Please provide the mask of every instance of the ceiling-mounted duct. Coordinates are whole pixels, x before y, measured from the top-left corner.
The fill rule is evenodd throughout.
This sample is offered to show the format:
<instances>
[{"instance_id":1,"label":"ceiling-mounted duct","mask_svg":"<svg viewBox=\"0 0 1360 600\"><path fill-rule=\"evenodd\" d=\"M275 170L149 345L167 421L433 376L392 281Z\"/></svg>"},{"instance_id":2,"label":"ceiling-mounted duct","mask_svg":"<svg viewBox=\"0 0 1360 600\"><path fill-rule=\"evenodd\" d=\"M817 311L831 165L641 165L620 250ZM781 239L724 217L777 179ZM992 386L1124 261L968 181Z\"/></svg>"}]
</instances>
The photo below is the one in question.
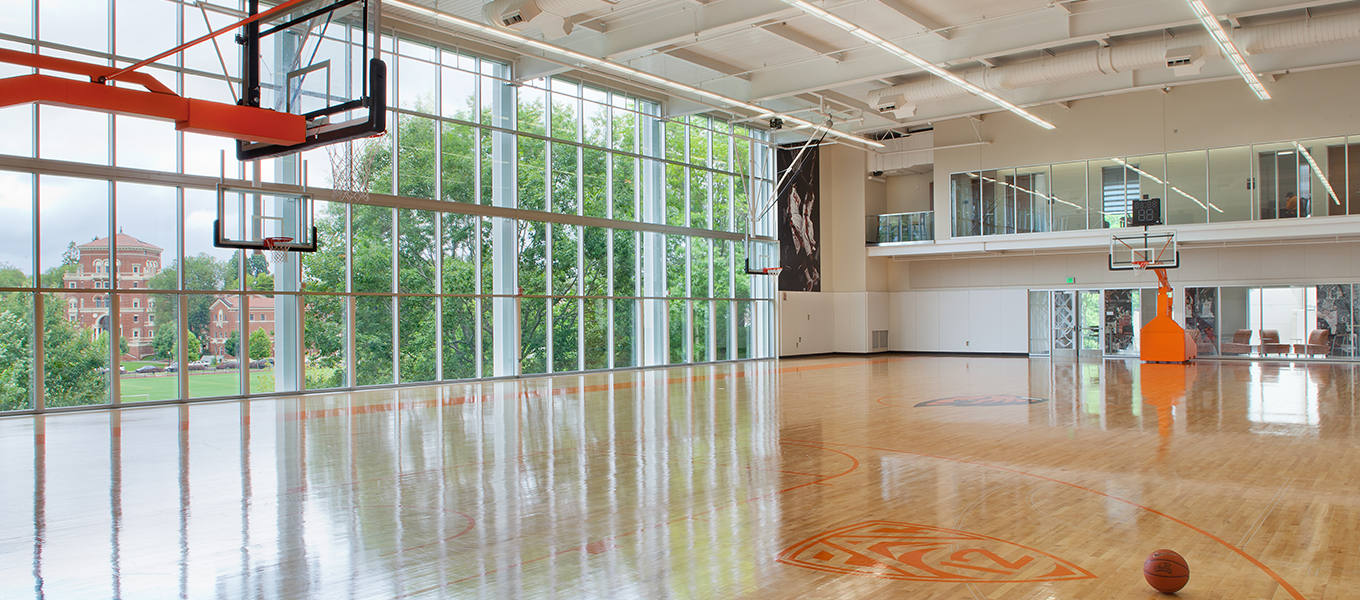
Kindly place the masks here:
<instances>
[{"instance_id":1,"label":"ceiling-mounted duct","mask_svg":"<svg viewBox=\"0 0 1360 600\"><path fill-rule=\"evenodd\" d=\"M565 36L572 32L573 24L570 17L608 5L617 4L619 0L495 0L484 5L484 14L490 24L514 30L521 31L536 27L542 31L546 39L556 39Z\"/></svg>"},{"instance_id":2,"label":"ceiling-mounted duct","mask_svg":"<svg viewBox=\"0 0 1360 600\"><path fill-rule=\"evenodd\" d=\"M1198 75L1202 67L1207 61L1202 48L1198 46L1182 48L1170 50L1166 53L1166 66L1172 70L1177 77L1183 76Z\"/></svg>"},{"instance_id":3,"label":"ceiling-mounted duct","mask_svg":"<svg viewBox=\"0 0 1360 600\"><path fill-rule=\"evenodd\" d=\"M1000 92L1085 78L1159 67L1187 68L1169 64L1172 58L1183 57L1186 47L1199 48L1204 57L1189 59L1188 66L1193 69L1195 61L1220 57L1208 32L1181 35L1174 38L1177 48L1169 48L1170 40L1154 40L1096 48L992 68L955 72L957 76L989 91ZM1237 45L1250 55L1360 41L1360 10L1321 17L1232 30L1230 34ZM880 98L901 97L900 103L917 105L951 100L970 95L966 90L939 78L931 78L906 84L873 90L868 93L868 103L875 106Z\"/></svg>"}]
</instances>

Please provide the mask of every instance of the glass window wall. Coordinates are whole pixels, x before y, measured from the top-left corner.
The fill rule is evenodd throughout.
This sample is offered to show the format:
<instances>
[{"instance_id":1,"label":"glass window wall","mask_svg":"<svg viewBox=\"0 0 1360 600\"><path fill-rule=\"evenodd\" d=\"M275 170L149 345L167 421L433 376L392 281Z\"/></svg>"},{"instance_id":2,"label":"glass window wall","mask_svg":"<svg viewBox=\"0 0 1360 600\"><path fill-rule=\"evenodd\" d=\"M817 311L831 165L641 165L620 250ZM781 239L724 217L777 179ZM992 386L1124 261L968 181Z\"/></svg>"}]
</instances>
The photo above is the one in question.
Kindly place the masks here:
<instances>
[{"instance_id":1,"label":"glass window wall","mask_svg":"<svg viewBox=\"0 0 1360 600\"><path fill-rule=\"evenodd\" d=\"M763 195L773 186L773 157L764 133L701 115L665 121L656 102L562 77L512 83L508 66L402 35L383 43L393 81L391 118L385 139L358 149L378 168L364 184L370 192L394 193L350 205L324 187L334 179L324 151L245 164L232 160L232 143L147 121L52 107L8 109L0 123L0 153L112 166L109 180L0 171L4 222L0 253L0 411L258 394L773 356L774 284L741 274L740 232L773 235L772 216L753 226L746 222L747 194ZM277 264L259 252L226 250L213 246L216 192L190 175L285 186L311 181L319 252L290 254ZM116 0L99 9L155 17L163 43L118 29L75 35L88 22L108 23L107 16L59 12L40 2L41 24L5 30L20 43L37 44L33 36L102 53L143 54L138 45L163 47L202 34L202 15L163 0ZM216 52L198 51L149 67L173 87L199 97L230 101ZM468 213L477 204L511 211L494 217ZM337 35L330 50L343 54L346 35ZM696 230L677 234L666 225L683 225Z\"/></svg>"}]
</instances>

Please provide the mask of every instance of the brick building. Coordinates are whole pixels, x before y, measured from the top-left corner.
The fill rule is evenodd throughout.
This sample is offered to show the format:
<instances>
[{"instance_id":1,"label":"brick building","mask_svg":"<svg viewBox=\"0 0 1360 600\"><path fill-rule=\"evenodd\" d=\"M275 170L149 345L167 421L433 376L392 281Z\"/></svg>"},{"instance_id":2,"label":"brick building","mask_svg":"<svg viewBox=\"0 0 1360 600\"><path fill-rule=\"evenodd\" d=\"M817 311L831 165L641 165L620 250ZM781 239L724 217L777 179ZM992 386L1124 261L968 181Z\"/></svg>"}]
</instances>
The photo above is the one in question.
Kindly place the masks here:
<instances>
[{"instance_id":1,"label":"brick building","mask_svg":"<svg viewBox=\"0 0 1360 600\"><path fill-rule=\"evenodd\" d=\"M209 311L210 327L208 345L209 353L227 357L226 342L234 331L239 331L238 320L240 313L238 309L239 296L219 296L211 306ZM256 295L248 297L248 310L246 314L247 331L239 340L242 349L248 343L249 335L258 329L263 329L273 336L275 320L275 303L273 298Z\"/></svg>"},{"instance_id":2,"label":"brick building","mask_svg":"<svg viewBox=\"0 0 1360 600\"><path fill-rule=\"evenodd\" d=\"M125 357L136 360L153 355L154 317L154 299L143 293L129 292L138 289L146 289L150 279L160 272L163 249L120 232L116 236L116 262L111 265L109 237L102 238L76 246L78 260L75 271L63 275L63 286L67 289L111 289L116 285L119 290L119 332L128 343L129 351ZM68 320L81 326L102 333L112 331L110 296L97 294L68 294L66 298Z\"/></svg>"}]
</instances>

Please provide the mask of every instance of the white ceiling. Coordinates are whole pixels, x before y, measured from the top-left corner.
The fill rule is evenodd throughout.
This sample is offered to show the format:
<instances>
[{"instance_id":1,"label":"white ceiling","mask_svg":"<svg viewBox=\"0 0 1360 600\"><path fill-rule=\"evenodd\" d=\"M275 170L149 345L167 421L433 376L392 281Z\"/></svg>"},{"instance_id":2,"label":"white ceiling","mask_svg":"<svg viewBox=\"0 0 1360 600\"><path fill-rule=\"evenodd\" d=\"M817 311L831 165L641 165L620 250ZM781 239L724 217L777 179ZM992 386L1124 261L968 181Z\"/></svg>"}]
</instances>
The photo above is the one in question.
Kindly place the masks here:
<instances>
[{"instance_id":1,"label":"white ceiling","mask_svg":"<svg viewBox=\"0 0 1360 600\"><path fill-rule=\"evenodd\" d=\"M918 104L914 115L883 114L871 106L871 90L934 79L920 69L779 0L581 0L538 0L544 6L590 7L571 17L573 33L550 43L744 101L818 120L815 109L832 115L839 130L864 134L925 129L934 121L1003 110L971 94ZM1198 74L1178 75L1162 65L1117 72L1072 75L1046 83L1011 88L998 74L1025 65L1040 68L1055 58L1084 52L1096 58L1106 46L1113 53L1149 48L1149 41L1173 49L1183 42L1208 39L1185 0L812 0L815 4L965 78L1024 108L1137 90L1180 86L1239 77L1212 45L1205 49L1209 59ZM1204 0L1240 44L1249 40L1260 52L1243 47L1249 65L1269 83L1271 74L1360 63L1360 31L1344 18L1360 16L1360 0ZM666 106L670 115L722 109L741 118L753 115L749 110L728 107L681 92L672 92ZM520 79L571 72L572 68L538 58L543 52L526 48L515 69ZM481 0L409 0L440 12L485 23ZM444 26L456 35L486 39L486 35ZM1332 33L1318 37L1308 27L1315 23ZM542 40L537 27L521 33Z\"/></svg>"}]
</instances>

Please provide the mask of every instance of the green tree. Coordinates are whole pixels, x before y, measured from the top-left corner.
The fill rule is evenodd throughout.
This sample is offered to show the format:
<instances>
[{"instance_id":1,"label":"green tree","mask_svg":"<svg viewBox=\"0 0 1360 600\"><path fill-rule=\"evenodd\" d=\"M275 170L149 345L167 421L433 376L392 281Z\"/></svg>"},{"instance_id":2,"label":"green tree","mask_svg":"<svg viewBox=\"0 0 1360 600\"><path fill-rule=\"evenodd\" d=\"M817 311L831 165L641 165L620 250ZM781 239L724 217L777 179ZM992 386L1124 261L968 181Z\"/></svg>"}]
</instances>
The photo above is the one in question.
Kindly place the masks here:
<instances>
[{"instance_id":1,"label":"green tree","mask_svg":"<svg viewBox=\"0 0 1360 600\"><path fill-rule=\"evenodd\" d=\"M41 382L44 387L45 406L58 407L103 403L107 401L107 382L98 370L108 365L108 346L95 343L89 332L66 320L63 310L46 310L44 320L45 381ZM30 296L26 294L0 294L0 410L30 409L33 386L33 314ZM44 301L49 306L63 306L63 299L49 294Z\"/></svg>"},{"instance_id":2,"label":"green tree","mask_svg":"<svg viewBox=\"0 0 1360 600\"><path fill-rule=\"evenodd\" d=\"M223 290L223 275L226 269L225 264L205 253L185 257L185 274L184 289L210 291ZM188 330L203 338L208 336L210 325L210 308L215 299L213 295L196 294L187 296L188 311L184 321ZM148 282L148 287L155 289L179 289L177 284L179 267L177 262L163 269ZM155 309L155 323L172 323L176 321L177 304L172 301L157 302Z\"/></svg>"},{"instance_id":3,"label":"green tree","mask_svg":"<svg viewBox=\"0 0 1360 600\"><path fill-rule=\"evenodd\" d=\"M202 345L198 338L191 332L186 332L186 357L189 362L194 362L202 359Z\"/></svg>"},{"instance_id":4,"label":"green tree","mask_svg":"<svg viewBox=\"0 0 1360 600\"><path fill-rule=\"evenodd\" d=\"M233 330L224 345L224 348L226 355L234 357L238 356L237 352L240 341L239 336L239 331Z\"/></svg>"},{"instance_id":5,"label":"green tree","mask_svg":"<svg viewBox=\"0 0 1360 600\"><path fill-rule=\"evenodd\" d=\"M62 256L62 265L77 265L79 261L79 252L74 241L70 241Z\"/></svg>"},{"instance_id":6,"label":"green tree","mask_svg":"<svg viewBox=\"0 0 1360 600\"><path fill-rule=\"evenodd\" d=\"M268 332L262 328L252 331L249 337L249 357L252 361L270 357L273 353L273 342Z\"/></svg>"},{"instance_id":7,"label":"green tree","mask_svg":"<svg viewBox=\"0 0 1360 600\"><path fill-rule=\"evenodd\" d=\"M121 336L119 338L119 351L120 355L127 355L130 349L130 347L125 337ZM95 343L100 347L106 347L108 343L107 332L101 333L95 338Z\"/></svg>"},{"instance_id":8,"label":"green tree","mask_svg":"<svg viewBox=\"0 0 1360 600\"><path fill-rule=\"evenodd\" d=\"M64 276L66 274L75 272L78 267L78 264L62 264L64 265L54 266L41 274L42 287L55 288L60 288L65 287Z\"/></svg>"},{"instance_id":9,"label":"green tree","mask_svg":"<svg viewBox=\"0 0 1360 600\"><path fill-rule=\"evenodd\" d=\"M175 348L176 344L176 328L175 324L172 320L161 321L155 331L155 335L153 341L153 348L157 357L169 361L177 360Z\"/></svg>"},{"instance_id":10,"label":"green tree","mask_svg":"<svg viewBox=\"0 0 1360 600\"><path fill-rule=\"evenodd\" d=\"M264 255L246 251L245 272L246 289L254 291L272 291L274 287L273 275L269 271L269 259ZM238 252L233 254L231 258L221 264L222 290L238 290L238 257L242 253Z\"/></svg>"},{"instance_id":11,"label":"green tree","mask_svg":"<svg viewBox=\"0 0 1360 600\"><path fill-rule=\"evenodd\" d=\"M157 356L164 360L171 361L178 361L178 351L176 343L176 327L173 321L169 322L163 322L156 329L153 347ZM198 337L189 331L186 335L186 348L187 360L191 362L199 360L202 356L202 347Z\"/></svg>"},{"instance_id":12,"label":"green tree","mask_svg":"<svg viewBox=\"0 0 1360 600\"><path fill-rule=\"evenodd\" d=\"M22 270L9 263L0 263L0 287L28 287L30 284L30 279Z\"/></svg>"}]
</instances>

